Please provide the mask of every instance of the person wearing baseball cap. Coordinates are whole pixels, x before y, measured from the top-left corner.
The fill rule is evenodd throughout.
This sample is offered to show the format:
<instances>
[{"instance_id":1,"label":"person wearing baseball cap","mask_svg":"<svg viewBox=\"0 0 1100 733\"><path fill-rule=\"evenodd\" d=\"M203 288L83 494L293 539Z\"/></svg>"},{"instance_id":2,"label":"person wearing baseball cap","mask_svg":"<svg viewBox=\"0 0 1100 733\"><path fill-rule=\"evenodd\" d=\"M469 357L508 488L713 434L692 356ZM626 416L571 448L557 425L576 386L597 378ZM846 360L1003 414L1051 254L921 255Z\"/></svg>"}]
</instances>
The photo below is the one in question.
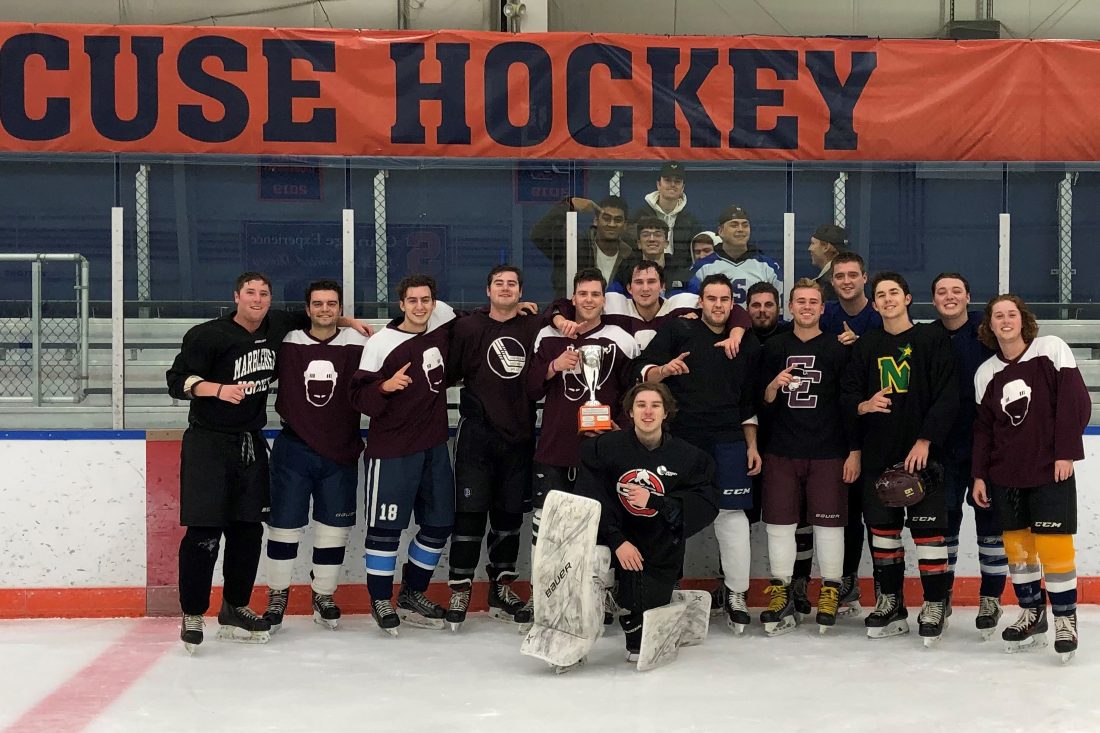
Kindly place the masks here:
<instances>
[{"instance_id":1,"label":"person wearing baseball cap","mask_svg":"<svg viewBox=\"0 0 1100 733\"><path fill-rule=\"evenodd\" d=\"M668 239L665 252L669 257L668 263L675 266L690 267L692 261L689 244L693 235L702 228L697 218L686 210L687 197L684 191L686 174L683 164L675 161L667 161L661 167L656 184L656 190L646 195L643 204L634 211L630 221L637 222L644 218L655 217L664 222L668 229Z\"/></svg>"},{"instance_id":2,"label":"person wearing baseball cap","mask_svg":"<svg viewBox=\"0 0 1100 733\"><path fill-rule=\"evenodd\" d=\"M723 274L734 284L733 301L742 306L746 304L748 288L759 282L769 282L781 293L783 288L778 263L749 244L751 226L748 212L740 205L729 205L721 212L718 219L717 235L722 239L721 249L695 263L693 267L693 277L688 288L696 293L704 278L712 274Z\"/></svg>"},{"instance_id":3,"label":"person wearing baseball cap","mask_svg":"<svg viewBox=\"0 0 1100 733\"><path fill-rule=\"evenodd\" d=\"M835 224L823 224L817 228L811 237L808 249L812 264L819 269L819 274L813 278L824 289L826 301L837 298L832 285L832 262L836 255L848 249L848 235L846 229Z\"/></svg>"}]
</instances>

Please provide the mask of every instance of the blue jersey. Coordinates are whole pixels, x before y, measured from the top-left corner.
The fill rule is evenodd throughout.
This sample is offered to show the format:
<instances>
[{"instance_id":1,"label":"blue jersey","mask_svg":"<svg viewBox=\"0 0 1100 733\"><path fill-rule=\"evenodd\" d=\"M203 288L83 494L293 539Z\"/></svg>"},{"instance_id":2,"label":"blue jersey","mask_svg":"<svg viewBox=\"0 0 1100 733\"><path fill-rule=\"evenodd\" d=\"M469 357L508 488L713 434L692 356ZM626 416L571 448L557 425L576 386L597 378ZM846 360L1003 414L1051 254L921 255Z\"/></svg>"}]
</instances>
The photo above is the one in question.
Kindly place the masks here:
<instances>
[{"instance_id":1,"label":"blue jersey","mask_svg":"<svg viewBox=\"0 0 1100 733\"><path fill-rule=\"evenodd\" d=\"M840 305L839 301L830 301L825 304L825 310L820 322L820 326L823 332L838 335L842 334L844 324L847 323L849 327L857 336L861 336L871 329L883 327L882 319L869 300L866 305L860 312L853 316L849 316Z\"/></svg>"}]
</instances>

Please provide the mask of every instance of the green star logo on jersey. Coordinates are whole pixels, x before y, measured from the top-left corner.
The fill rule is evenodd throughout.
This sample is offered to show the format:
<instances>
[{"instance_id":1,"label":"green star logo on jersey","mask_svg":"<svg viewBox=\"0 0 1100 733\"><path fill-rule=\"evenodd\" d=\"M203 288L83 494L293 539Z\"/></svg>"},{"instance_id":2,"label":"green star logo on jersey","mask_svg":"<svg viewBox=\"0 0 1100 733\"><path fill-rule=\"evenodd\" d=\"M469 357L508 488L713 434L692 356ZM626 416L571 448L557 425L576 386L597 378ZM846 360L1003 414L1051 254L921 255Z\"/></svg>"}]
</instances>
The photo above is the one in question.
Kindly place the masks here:
<instances>
[{"instance_id":1,"label":"green star logo on jersey","mask_svg":"<svg viewBox=\"0 0 1100 733\"><path fill-rule=\"evenodd\" d=\"M879 380L879 390L885 389L895 393L904 393L908 391L911 369L909 362L913 350L910 343L898 348L899 357L886 356L878 358Z\"/></svg>"}]
</instances>

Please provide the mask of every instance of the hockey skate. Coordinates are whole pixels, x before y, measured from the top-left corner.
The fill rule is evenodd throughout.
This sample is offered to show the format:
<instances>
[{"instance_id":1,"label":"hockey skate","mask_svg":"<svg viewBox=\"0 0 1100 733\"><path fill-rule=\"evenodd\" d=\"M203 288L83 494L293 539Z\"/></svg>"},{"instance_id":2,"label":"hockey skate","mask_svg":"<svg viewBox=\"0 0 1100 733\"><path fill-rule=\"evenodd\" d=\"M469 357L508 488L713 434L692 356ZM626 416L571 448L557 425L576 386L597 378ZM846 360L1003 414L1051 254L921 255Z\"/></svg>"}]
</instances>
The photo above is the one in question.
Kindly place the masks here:
<instances>
[{"instance_id":1,"label":"hockey skate","mask_svg":"<svg viewBox=\"0 0 1100 733\"><path fill-rule=\"evenodd\" d=\"M918 632L923 641L925 647L931 647L939 641L948 624L947 615L947 600L942 601L925 601L918 617Z\"/></svg>"},{"instance_id":2,"label":"hockey skate","mask_svg":"<svg viewBox=\"0 0 1100 733\"><path fill-rule=\"evenodd\" d=\"M901 594L889 594L879 592L875 609L864 619L868 638L875 639L880 639L909 633L908 614Z\"/></svg>"},{"instance_id":3,"label":"hockey skate","mask_svg":"<svg viewBox=\"0 0 1100 733\"><path fill-rule=\"evenodd\" d=\"M789 592L797 612L803 616L807 615L811 612L812 607L808 597L808 591L809 577L795 577L792 581L789 587Z\"/></svg>"},{"instance_id":4,"label":"hockey skate","mask_svg":"<svg viewBox=\"0 0 1100 733\"><path fill-rule=\"evenodd\" d=\"M203 641L204 635L203 631L204 625L204 619L202 615L192 615L184 614L182 617L180 638L184 645L185 649L189 655L193 655L196 647L200 645Z\"/></svg>"},{"instance_id":5,"label":"hockey skate","mask_svg":"<svg viewBox=\"0 0 1100 733\"><path fill-rule=\"evenodd\" d=\"M625 659L627 663L636 664L640 657L640 653L636 651L627 650L626 654Z\"/></svg>"},{"instance_id":6,"label":"hockey skate","mask_svg":"<svg viewBox=\"0 0 1100 733\"><path fill-rule=\"evenodd\" d=\"M1015 622L1002 631L1002 639L1004 643L1004 651L1009 654L1043 648L1048 645L1047 633L1048 627L1046 605L1035 608L1022 608L1020 615Z\"/></svg>"},{"instance_id":7,"label":"hockey skate","mask_svg":"<svg viewBox=\"0 0 1100 733\"><path fill-rule=\"evenodd\" d=\"M995 632L999 621L1002 615L1002 611L999 599L993 596L980 596L978 612L975 621L975 625L982 637L983 641L988 640Z\"/></svg>"},{"instance_id":8,"label":"hockey skate","mask_svg":"<svg viewBox=\"0 0 1100 733\"><path fill-rule=\"evenodd\" d=\"M585 665L587 661L587 657L583 657L578 661L572 664L566 665L551 665L554 673L560 675L577 669Z\"/></svg>"},{"instance_id":9,"label":"hockey skate","mask_svg":"<svg viewBox=\"0 0 1100 733\"><path fill-rule=\"evenodd\" d=\"M511 624L518 625L521 632L525 633L523 626L530 623L531 619L530 613L526 609L526 604L512 589L510 583L490 581L488 599L489 617Z\"/></svg>"},{"instance_id":10,"label":"hockey skate","mask_svg":"<svg viewBox=\"0 0 1100 733\"><path fill-rule=\"evenodd\" d=\"M516 615L517 624L519 625L519 632L525 635L532 628L534 619L534 594L532 590L532 595L524 605L523 609Z\"/></svg>"},{"instance_id":11,"label":"hockey skate","mask_svg":"<svg viewBox=\"0 0 1100 733\"><path fill-rule=\"evenodd\" d=\"M392 604L388 599L384 600L377 600L371 599L371 609L372 617L380 629L385 633L394 637L398 637L398 628L401 624L401 620L394 608Z\"/></svg>"},{"instance_id":12,"label":"hockey skate","mask_svg":"<svg viewBox=\"0 0 1100 733\"><path fill-rule=\"evenodd\" d=\"M1066 664L1074 657L1078 644L1076 613L1075 611L1066 616L1055 616L1055 651L1060 655L1062 663Z\"/></svg>"},{"instance_id":13,"label":"hockey skate","mask_svg":"<svg viewBox=\"0 0 1100 733\"><path fill-rule=\"evenodd\" d=\"M222 640L243 643L263 644L269 642L271 625L268 620L256 614L248 606L235 607L223 600L218 619L220 626L217 637Z\"/></svg>"},{"instance_id":14,"label":"hockey skate","mask_svg":"<svg viewBox=\"0 0 1100 733\"><path fill-rule=\"evenodd\" d=\"M273 634L280 629L287 607L289 595L289 588L280 590L272 589L268 589L268 602L267 607L263 614L263 618L269 622L270 626L270 632Z\"/></svg>"},{"instance_id":15,"label":"hockey skate","mask_svg":"<svg viewBox=\"0 0 1100 733\"><path fill-rule=\"evenodd\" d=\"M838 610L837 614L839 617L858 616L862 611L860 603L861 597L861 593L858 576L854 575L845 575L842 579L839 591L838 606Z\"/></svg>"},{"instance_id":16,"label":"hockey skate","mask_svg":"<svg viewBox=\"0 0 1100 733\"><path fill-rule=\"evenodd\" d=\"M445 613L445 621L452 632L458 632L466 618L470 602L471 582L462 582L451 585L451 596L448 608Z\"/></svg>"},{"instance_id":17,"label":"hockey skate","mask_svg":"<svg viewBox=\"0 0 1100 733\"><path fill-rule=\"evenodd\" d=\"M311 590L313 614L313 619L315 623L325 626L331 630L336 630L341 614L340 609L334 601L333 596L329 594L320 594Z\"/></svg>"},{"instance_id":18,"label":"hockey skate","mask_svg":"<svg viewBox=\"0 0 1100 733\"><path fill-rule=\"evenodd\" d=\"M719 586L710 592L711 601L710 616L719 616L723 614L725 610L725 602L726 588L723 581L719 579Z\"/></svg>"},{"instance_id":19,"label":"hockey skate","mask_svg":"<svg viewBox=\"0 0 1100 733\"><path fill-rule=\"evenodd\" d=\"M752 621L748 611L746 591L733 591L726 588L725 599L725 609L727 616L727 624L734 633L739 636L743 635L747 627Z\"/></svg>"},{"instance_id":20,"label":"hockey skate","mask_svg":"<svg viewBox=\"0 0 1100 733\"><path fill-rule=\"evenodd\" d=\"M422 592L413 590L407 586L403 586L397 598L397 612L401 621L415 627L428 629L439 630L444 629L446 612L444 608L427 598Z\"/></svg>"},{"instance_id":21,"label":"hockey skate","mask_svg":"<svg viewBox=\"0 0 1100 733\"><path fill-rule=\"evenodd\" d=\"M764 592L771 597L768 606L760 615L760 621L763 625L766 634L770 637L782 635L795 630L799 624L801 617L795 607L793 598L790 592L790 586L786 585L781 581L773 579Z\"/></svg>"},{"instance_id":22,"label":"hockey skate","mask_svg":"<svg viewBox=\"0 0 1100 733\"><path fill-rule=\"evenodd\" d=\"M818 608L816 619L819 629L819 634L823 635L827 633L828 629L835 625L837 616L840 583L833 581L823 581L818 600Z\"/></svg>"}]
</instances>

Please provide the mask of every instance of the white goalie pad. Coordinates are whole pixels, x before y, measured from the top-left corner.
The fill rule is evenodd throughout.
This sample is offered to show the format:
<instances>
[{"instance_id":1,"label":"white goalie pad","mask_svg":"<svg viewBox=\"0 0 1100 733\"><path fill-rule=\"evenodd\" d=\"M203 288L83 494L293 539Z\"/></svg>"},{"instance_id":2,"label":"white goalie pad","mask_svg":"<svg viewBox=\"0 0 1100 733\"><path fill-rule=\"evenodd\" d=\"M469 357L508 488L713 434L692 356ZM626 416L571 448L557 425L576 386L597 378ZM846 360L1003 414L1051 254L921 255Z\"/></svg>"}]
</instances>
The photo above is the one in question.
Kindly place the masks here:
<instances>
[{"instance_id":1,"label":"white goalie pad","mask_svg":"<svg viewBox=\"0 0 1100 733\"><path fill-rule=\"evenodd\" d=\"M610 573L610 551L605 547L596 548L596 539L601 508L598 501L553 490L547 496L544 504L537 543L533 552L532 575L532 596L534 600L533 624L521 646L521 653L541 659L557 667L567 667L582 661L602 631L603 595Z\"/></svg>"},{"instance_id":2,"label":"white goalie pad","mask_svg":"<svg viewBox=\"0 0 1100 733\"><path fill-rule=\"evenodd\" d=\"M637 667L638 671L647 671L670 663L677 658L680 647L700 644L705 640L709 626L710 597L708 593L701 591L674 591L671 604L646 611L643 615L642 636Z\"/></svg>"}]
</instances>

